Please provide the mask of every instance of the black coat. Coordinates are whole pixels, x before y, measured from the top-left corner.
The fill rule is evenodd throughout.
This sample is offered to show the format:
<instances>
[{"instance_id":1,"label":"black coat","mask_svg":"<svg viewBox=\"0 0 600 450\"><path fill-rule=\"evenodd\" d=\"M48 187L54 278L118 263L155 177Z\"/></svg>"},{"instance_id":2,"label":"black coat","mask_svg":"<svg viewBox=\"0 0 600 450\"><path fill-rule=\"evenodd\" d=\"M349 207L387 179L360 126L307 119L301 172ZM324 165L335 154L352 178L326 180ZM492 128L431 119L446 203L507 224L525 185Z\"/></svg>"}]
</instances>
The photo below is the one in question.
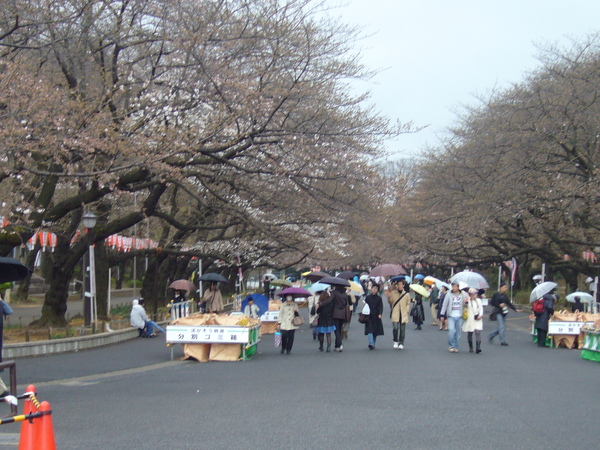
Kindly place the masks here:
<instances>
[{"instance_id":1,"label":"black coat","mask_svg":"<svg viewBox=\"0 0 600 450\"><path fill-rule=\"evenodd\" d=\"M333 310L334 306L332 297L328 295L328 299L323 302L319 303L316 311L318 315L317 327L328 327L334 325L333 316Z\"/></svg>"},{"instance_id":2,"label":"black coat","mask_svg":"<svg viewBox=\"0 0 600 450\"><path fill-rule=\"evenodd\" d=\"M416 311L414 316L413 314L413 322L418 325L424 324L423 323L425 319L424 314L424 309L422 300L422 296L420 294L416 294L414 299L415 303L414 307Z\"/></svg>"},{"instance_id":3,"label":"black coat","mask_svg":"<svg viewBox=\"0 0 600 450\"><path fill-rule=\"evenodd\" d=\"M349 304L349 298L347 294L336 289L334 289L330 294L333 300L333 318L346 321L346 310Z\"/></svg>"},{"instance_id":4,"label":"black coat","mask_svg":"<svg viewBox=\"0 0 600 450\"><path fill-rule=\"evenodd\" d=\"M380 336L384 335L384 330L381 318L378 317L383 315L383 302L381 297L377 294L369 294L365 299L365 303L369 305L370 310L369 321L365 325L365 336L371 333L375 336Z\"/></svg>"},{"instance_id":5,"label":"black coat","mask_svg":"<svg viewBox=\"0 0 600 450\"><path fill-rule=\"evenodd\" d=\"M548 331L548 324L550 316L554 314L554 303L555 299L554 295L550 294L543 295L544 303L544 312L540 314L536 314L535 324L535 328L543 330Z\"/></svg>"}]
</instances>

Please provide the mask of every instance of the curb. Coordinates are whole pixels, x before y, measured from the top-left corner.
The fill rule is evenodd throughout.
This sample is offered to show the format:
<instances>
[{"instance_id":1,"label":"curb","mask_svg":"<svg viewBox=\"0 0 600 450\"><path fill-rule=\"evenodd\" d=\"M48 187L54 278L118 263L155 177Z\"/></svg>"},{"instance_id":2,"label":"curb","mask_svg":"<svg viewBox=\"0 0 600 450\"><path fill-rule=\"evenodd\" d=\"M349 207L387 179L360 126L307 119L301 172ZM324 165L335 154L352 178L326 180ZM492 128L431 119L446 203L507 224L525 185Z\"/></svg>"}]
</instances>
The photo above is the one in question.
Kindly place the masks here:
<instances>
[{"instance_id":1,"label":"curb","mask_svg":"<svg viewBox=\"0 0 600 450\"><path fill-rule=\"evenodd\" d=\"M14 359L37 356L41 356L80 351L114 344L129 340L134 339L139 337L139 330L131 327L126 329L109 332L98 333L94 335L77 337L30 342L17 343L4 345L2 352L3 359Z\"/></svg>"}]
</instances>

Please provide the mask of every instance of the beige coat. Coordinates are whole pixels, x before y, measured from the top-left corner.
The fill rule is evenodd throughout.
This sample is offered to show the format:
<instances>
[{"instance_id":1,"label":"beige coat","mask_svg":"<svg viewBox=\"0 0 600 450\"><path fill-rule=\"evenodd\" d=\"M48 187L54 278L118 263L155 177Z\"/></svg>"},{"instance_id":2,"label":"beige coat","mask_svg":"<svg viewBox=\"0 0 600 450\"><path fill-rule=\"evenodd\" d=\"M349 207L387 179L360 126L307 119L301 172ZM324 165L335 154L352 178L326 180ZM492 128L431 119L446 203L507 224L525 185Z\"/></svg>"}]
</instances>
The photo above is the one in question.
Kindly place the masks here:
<instances>
[{"instance_id":1,"label":"beige coat","mask_svg":"<svg viewBox=\"0 0 600 450\"><path fill-rule=\"evenodd\" d=\"M298 326L293 325L292 322L295 314L294 313L298 311L298 308L295 301L292 301L289 305L287 301L283 301L279 314L278 322L281 330L294 330L298 328Z\"/></svg>"},{"instance_id":2,"label":"beige coat","mask_svg":"<svg viewBox=\"0 0 600 450\"><path fill-rule=\"evenodd\" d=\"M394 289L390 293L388 300L390 307L393 307L397 300L400 298L400 300L396 306L391 312L391 318L392 322L400 322L400 316L402 316L402 320L401 323L409 323L410 303L410 295L404 291L401 295L398 290Z\"/></svg>"},{"instance_id":3,"label":"beige coat","mask_svg":"<svg viewBox=\"0 0 600 450\"><path fill-rule=\"evenodd\" d=\"M206 307L209 312L219 313L224 310L223 302L221 293L218 289L214 292L209 289L205 291L202 301L206 302Z\"/></svg>"},{"instance_id":4,"label":"beige coat","mask_svg":"<svg viewBox=\"0 0 600 450\"><path fill-rule=\"evenodd\" d=\"M476 330L483 330L483 308L481 299L477 298L475 300L469 299L468 303L466 307L468 314L467 319L463 322L462 329L463 332L472 332ZM475 320L475 316L479 316L479 320Z\"/></svg>"}]
</instances>

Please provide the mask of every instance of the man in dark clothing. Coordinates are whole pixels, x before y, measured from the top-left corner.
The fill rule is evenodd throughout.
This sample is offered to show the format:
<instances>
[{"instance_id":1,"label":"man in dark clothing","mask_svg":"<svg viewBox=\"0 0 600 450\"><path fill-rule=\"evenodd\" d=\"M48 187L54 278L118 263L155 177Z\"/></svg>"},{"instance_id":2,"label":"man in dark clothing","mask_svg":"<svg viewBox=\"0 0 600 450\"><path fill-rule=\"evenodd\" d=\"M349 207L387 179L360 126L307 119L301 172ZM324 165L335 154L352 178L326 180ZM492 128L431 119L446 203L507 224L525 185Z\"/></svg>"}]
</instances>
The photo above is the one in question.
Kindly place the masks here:
<instances>
[{"instance_id":1,"label":"man in dark clothing","mask_svg":"<svg viewBox=\"0 0 600 450\"><path fill-rule=\"evenodd\" d=\"M509 346L505 339L505 322L509 307L515 311L520 312L512 303L509 299L506 294L508 287L505 283L502 283L498 292L493 295L490 302L497 314L498 329L490 334L488 338L490 344L492 343L494 337L499 336L502 346Z\"/></svg>"},{"instance_id":2,"label":"man in dark clothing","mask_svg":"<svg viewBox=\"0 0 600 450\"><path fill-rule=\"evenodd\" d=\"M548 293L542 297L544 301L544 313L535 313L535 326L537 333L537 341L538 347L546 347L547 336L548 332L549 325L548 324L550 316L554 313L554 303L559 298L551 293Z\"/></svg>"}]
</instances>

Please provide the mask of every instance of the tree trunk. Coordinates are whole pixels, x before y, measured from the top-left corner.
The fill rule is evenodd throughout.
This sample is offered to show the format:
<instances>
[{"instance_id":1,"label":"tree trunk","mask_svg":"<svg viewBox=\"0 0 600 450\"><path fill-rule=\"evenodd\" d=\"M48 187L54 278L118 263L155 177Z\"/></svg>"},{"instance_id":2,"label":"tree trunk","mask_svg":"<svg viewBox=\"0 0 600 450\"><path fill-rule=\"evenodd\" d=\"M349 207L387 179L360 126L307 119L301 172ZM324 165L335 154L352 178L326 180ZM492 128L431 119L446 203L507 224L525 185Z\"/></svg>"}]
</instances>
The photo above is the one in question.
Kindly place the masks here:
<instances>
[{"instance_id":1,"label":"tree trunk","mask_svg":"<svg viewBox=\"0 0 600 450\"><path fill-rule=\"evenodd\" d=\"M28 253L27 258L25 263L32 271L25 279L21 281L17 290L15 294L15 301L22 301L27 300L29 293L30 284L36 258L38 253L40 249L40 245L36 242L33 250Z\"/></svg>"},{"instance_id":2,"label":"tree trunk","mask_svg":"<svg viewBox=\"0 0 600 450\"><path fill-rule=\"evenodd\" d=\"M146 302L146 309L149 315L155 316L159 306L165 306L167 302L165 298L165 287L170 273L175 265L175 259L171 256L157 254L149 259L148 268L144 277L141 293Z\"/></svg>"}]
</instances>

